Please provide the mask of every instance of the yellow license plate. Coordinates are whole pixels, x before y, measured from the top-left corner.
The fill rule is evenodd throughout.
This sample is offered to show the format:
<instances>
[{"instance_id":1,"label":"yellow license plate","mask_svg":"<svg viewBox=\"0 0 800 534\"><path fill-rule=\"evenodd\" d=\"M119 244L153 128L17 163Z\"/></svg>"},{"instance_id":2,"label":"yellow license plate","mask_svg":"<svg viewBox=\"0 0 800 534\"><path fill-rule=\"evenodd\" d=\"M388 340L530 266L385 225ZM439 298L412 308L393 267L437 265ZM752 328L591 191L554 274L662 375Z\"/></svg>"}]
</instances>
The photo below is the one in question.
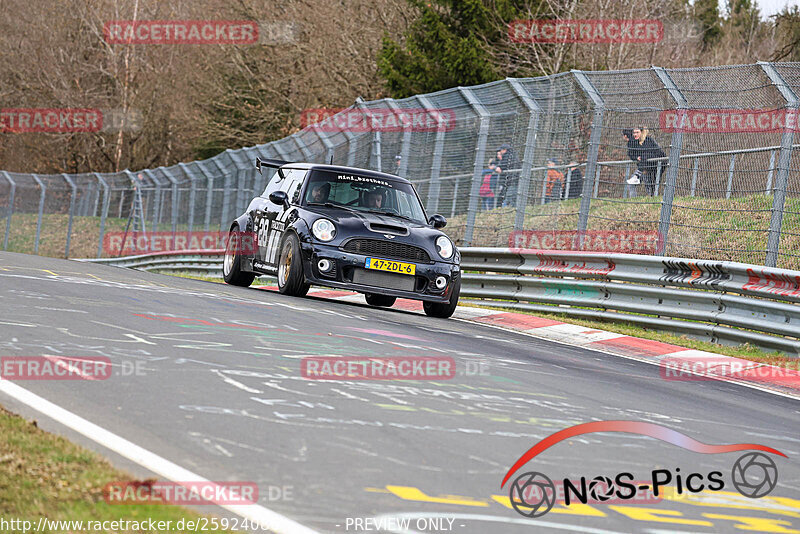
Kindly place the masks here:
<instances>
[{"instance_id":1,"label":"yellow license plate","mask_svg":"<svg viewBox=\"0 0 800 534\"><path fill-rule=\"evenodd\" d=\"M369 269L379 270L408 275L415 275L415 264L372 258L366 258L365 267Z\"/></svg>"}]
</instances>

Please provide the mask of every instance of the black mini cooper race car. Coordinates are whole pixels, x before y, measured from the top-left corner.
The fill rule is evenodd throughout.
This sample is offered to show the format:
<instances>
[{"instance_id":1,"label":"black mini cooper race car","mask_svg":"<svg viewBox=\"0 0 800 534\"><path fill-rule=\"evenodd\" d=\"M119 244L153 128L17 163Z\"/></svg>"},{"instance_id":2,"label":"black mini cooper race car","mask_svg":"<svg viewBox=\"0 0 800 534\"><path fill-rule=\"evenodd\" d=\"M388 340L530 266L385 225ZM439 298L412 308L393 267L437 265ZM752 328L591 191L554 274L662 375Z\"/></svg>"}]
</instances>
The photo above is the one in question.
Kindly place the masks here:
<instances>
[{"instance_id":1,"label":"black mini cooper race car","mask_svg":"<svg viewBox=\"0 0 800 534\"><path fill-rule=\"evenodd\" d=\"M442 215L427 216L412 184L401 177L379 172L340 166L257 159L256 167L260 173L267 168L276 169L263 194L252 200L245 213L232 222L224 260L223 272L226 283L248 287L259 274L277 275L279 292L300 297L306 294L311 284L355 291L365 294L367 303L374 306L392 306L397 297L420 300L427 315L444 318L452 315L457 305L460 291L460 254L449 238L439 230L447 224ZM254 247L240 247L241 235L254 235Z\"/></svg>"}]
</instances>

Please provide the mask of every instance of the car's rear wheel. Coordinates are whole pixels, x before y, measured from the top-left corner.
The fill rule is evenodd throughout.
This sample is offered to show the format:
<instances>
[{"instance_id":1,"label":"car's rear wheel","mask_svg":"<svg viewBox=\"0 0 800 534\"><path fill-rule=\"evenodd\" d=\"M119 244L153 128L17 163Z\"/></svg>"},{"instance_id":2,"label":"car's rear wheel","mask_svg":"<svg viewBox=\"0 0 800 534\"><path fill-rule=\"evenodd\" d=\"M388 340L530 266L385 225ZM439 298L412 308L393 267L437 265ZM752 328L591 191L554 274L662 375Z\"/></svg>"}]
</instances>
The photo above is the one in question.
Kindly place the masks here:
<instances>
[{"instance_id":1,"label":"car's rear wheel","mask_svg":"<svg viewBox=\"0 0 800 534\"><path fill-rule=\"evenodd\" d=\"M460 276L453 284L452 290L449 301L444 303L423 302L423 308L427 316L442 318L448 318L452 316L457 306L459 298L461 282L460 283Z\"/></svg>"},{"instance_id":2,"label":"car's rear wheel","mask_svg":"<svg viewBox=\"0 0 800 534\"><path fill-rule=\"evenodd\" d=\"M238 225L235 225L229 233L223 263L223 276L226 283L233 285L244 287L249 287L255 279L255 274L241 271L241 258L240 233Z\"/></svg>"},{"instance_id":3,"label":"car's rear wheel","mask_svg":"<svg viewBox=\"0 0 800 534\"><path fill-rule=\"evenodd\" d=\"M372 306L385 307L391 307L396 301L396 297L389 296L376 294L365 294L366 303Z\"/></svg>"},{"instance_id":4,"label":"car's rear wheel","mask_svg":"<svg viewBox=\"0 0 800 534\"><path fill-rule=\"evenodd\" d=\"M292 296L302 296L306 295L311 285L306 283L304 278L300 248L298 238L294 233L288 233L281 244L278 268L278 288L280 293Z\"/></svg>"}]
</instances>

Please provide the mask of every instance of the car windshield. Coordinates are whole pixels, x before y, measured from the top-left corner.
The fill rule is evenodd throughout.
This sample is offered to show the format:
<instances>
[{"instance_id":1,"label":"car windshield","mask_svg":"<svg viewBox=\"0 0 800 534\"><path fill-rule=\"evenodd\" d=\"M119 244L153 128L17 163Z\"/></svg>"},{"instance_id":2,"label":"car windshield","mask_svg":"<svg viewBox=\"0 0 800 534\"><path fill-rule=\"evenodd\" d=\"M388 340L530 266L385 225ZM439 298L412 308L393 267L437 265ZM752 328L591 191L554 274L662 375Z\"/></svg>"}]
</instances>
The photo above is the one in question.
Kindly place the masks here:
<instances>
[{"instance_id":1,"label":"car windshield","mask_svg":"<svg viewBox=\"0 0 800 534\"><path fill-rule=\"evenodd\" d=\"M411 220L419 223L426 224L424 211L414 190L410 184L386 178L367 176L342 172L314 169L311 173L305 193L305 205L322 205L329 204L366 212L379 213Z\"/></svg>"}]
</instances>

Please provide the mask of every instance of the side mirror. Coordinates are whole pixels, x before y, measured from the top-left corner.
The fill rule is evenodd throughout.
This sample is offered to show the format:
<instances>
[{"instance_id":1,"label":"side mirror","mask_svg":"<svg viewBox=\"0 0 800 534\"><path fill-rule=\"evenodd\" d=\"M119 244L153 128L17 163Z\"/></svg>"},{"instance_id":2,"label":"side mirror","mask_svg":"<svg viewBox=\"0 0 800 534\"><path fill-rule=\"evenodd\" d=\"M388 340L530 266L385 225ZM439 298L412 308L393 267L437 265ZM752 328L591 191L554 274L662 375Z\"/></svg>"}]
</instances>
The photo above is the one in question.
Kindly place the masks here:
<instances>
[{"instance_id":1,"label":"side mirror","mask_svg":"<svg viewBox=\"0 0 800 534\"><path fill-rule=\"evenodd\" d=\"M285 208L289 208L289 201L287 193L283 191L280 190L272 192L269 196L269 199L272 203L283 206Z\"/></svg>"},{"instance_id":2,"label":"side mirror","mask_svg":"<svg viewBox=\"0 0 800 534\"><path fill-rule=\"evenodd\" d=\"M447 222L446 218L439 214L435 214L430 217L428 222L435 228L442 228L446 226Z\"/></svg>"}]
</instances>

